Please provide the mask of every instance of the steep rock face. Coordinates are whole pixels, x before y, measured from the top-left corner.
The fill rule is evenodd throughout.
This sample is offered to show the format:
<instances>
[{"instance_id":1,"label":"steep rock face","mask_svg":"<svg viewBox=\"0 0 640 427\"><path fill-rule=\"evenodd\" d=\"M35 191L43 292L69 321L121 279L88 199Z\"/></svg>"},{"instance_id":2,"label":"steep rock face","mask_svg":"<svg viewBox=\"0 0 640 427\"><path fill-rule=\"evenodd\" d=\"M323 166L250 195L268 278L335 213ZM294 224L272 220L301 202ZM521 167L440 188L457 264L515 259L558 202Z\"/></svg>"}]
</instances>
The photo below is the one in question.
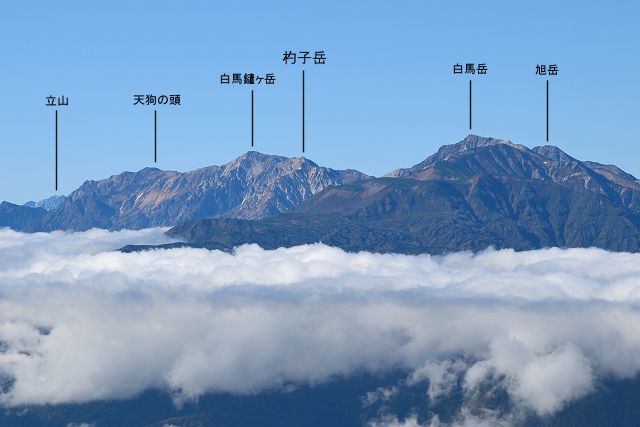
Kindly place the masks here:
<instances>
[{"instance_id":1,"label":"steep rock face","mask_svg":"<svg viewBox=\"0 0 640 427\"><path fill-rule=\"evenodd\" d=\"M224 247L253 242L272 248L320 241L349 250L370 250L384 252L439 253L463 250L480 250L490 246L523 250L550 246L571 247L595 246L618 251L636 251L640 249L640 214L637 184L634 177L614 167L578 161L555 147L538 147L531 149L502 140L470 136L458 144L442 147L438 152L412 168L396 170L388 176L326 189L285 214L255 222L206 220L174 227L168 234L197 244Z\"/></svg>"},{"instance_id":2,"label":"steep rock face","mask_svg":"<svg viewBox=\"0 0 640 427\"><path fill-rule=\"evenodd\" d=\"M154 226L170 226L178 223L202 218L225 217L256 219L280 213L292 208L328 186L344 184L368 178L365 174L352 170L340 171L322 167L307 159L265 155L257 152L248 152L226 165L208 167L185 173L146 168L138 172L125 172L100 181L88 181L73 192L58 206L44 215L37 230L52 230L57 229L84 230L94 227L114 229L130 228L135 229ZM8 216L5 225L24 230L19 222L12 222Z\"/></svg>"}]
</instances>

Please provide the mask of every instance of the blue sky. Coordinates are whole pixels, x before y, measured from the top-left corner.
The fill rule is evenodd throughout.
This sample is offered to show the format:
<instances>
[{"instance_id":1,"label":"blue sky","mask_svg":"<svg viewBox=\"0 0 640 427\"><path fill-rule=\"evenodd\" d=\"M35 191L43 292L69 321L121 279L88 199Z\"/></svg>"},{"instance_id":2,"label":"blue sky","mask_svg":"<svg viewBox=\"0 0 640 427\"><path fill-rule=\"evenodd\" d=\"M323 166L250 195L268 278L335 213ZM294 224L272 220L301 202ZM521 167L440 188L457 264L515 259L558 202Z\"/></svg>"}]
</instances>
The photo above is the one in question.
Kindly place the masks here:
<instances>
[{"instance_id":1,"label":"blue sky","mask_svg":"<svg viewBox=\"0 0 640 427\"><path fill-rule=\"evenodd\" d=\"M388 2L210 2L191 1L29 2L4 0L0 5L0 84L4 100L0 104L0 199L19 202L53 195L53 111L44 104L48 94L69 96L71 106L60 109L60 194L66 194L88 179L98 179L123 171L153 166L153 109L133 107L134 93L180 93L181 107L158 107L158 167L182 171L227 162L250 149L250 87L220 86L219 74L237 72L276 73L276 85L255 87L255 150L289 156L300 156L300 67L282 64L284 50L325 50L327 64L306 66L306 156L320 164L336 168L355 168L376 175L417 163L443 144L456 142L468 134L467 103L468 79L451 73L453 63L488 63L488 75L475 77L473 133L509 139L530 146L545 144L545 79L534 75L536 63L559 64L559 76L551 78L551 142L578 158L616 164L640 176L637 130L640 58L637 46L640 34L636 21L640 9L632 2L461 2L410 1Z\"/></svg>"}]
</instances>

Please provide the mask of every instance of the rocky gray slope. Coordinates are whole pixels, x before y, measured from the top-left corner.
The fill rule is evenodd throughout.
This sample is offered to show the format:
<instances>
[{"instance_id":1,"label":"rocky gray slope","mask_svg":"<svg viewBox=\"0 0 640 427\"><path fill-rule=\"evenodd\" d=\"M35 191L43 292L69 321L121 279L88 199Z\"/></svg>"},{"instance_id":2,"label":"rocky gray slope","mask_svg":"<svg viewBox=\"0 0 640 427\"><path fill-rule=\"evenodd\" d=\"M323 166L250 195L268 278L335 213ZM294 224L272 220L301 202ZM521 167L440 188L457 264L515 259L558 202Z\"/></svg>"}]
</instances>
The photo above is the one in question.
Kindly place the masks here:
<instances>
[{"instance_id":1,"label":"rocky gray slope","mask_svg":"<svg viewBox=\"0 0 640 427\"><path fill-rule=\"evenodd\" d=\"M43 214L42 209L20 207L7 203L0 207L0 225L26 231L71 230L84 230L96 227L111 229L136 229L155 226L170 226L182 222L204 218L230 217L248 219L258 219L286 211L329 186L340 185L368 178L368 176L355 170L335 170L319 166L306 158L290 158L262 154L257 152L249 152L222 166L212 166L185 173L146 168L138 172L125 172L100 181L87 181L67 197L56 207Z\"/></svg>"}]
</instances>

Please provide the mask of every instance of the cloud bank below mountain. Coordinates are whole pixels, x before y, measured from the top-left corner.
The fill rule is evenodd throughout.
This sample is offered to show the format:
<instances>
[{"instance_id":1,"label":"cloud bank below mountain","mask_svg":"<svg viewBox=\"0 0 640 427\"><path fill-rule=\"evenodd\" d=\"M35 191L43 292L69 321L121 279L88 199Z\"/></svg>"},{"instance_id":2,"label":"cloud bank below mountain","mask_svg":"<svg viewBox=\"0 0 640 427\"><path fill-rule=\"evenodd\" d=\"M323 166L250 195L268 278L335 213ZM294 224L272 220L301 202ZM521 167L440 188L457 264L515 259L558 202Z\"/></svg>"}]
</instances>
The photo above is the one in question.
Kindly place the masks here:
<instances>
[{"instance_id":1,"label":"cloud bank below mountain","mask_svg":"<svg viewBox=\"0 0 640 427\"><path fill-rule=\"evenodd\" d=\"M130 398L148 388L168 389L178 401L211 392L254 393L302 384L315 384L363 371L380 372L401 368L408 372L406 383L424 384L425 403L447 396L456 381L462 382L465 398L471 402L489 380L501 386L516 409L546 416L595 390L603 378L632 378L640 372L640 279L640 254L612 253L597 249L549 249L525 252L507 250L452 254L442 257L348 253L319 244L267 251L255 246L241 246L233 254L189 248L129 253L112 251L128 243L164 243L161 228L141 231L25 234L0 229L0 404L7 406ZM379 423L412 425L415 419L395 420L391 418Z\"/></svg>"}]
</instances>

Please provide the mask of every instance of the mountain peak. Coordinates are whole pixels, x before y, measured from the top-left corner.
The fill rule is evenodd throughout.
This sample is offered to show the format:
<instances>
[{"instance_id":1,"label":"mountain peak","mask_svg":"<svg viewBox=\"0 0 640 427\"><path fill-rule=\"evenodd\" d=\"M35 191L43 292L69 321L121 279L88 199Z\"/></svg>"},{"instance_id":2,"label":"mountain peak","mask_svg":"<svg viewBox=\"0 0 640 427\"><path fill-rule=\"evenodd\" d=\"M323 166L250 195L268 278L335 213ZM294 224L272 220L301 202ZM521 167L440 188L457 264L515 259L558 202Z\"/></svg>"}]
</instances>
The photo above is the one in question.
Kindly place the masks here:
<instances>
[{"instance_id":1,"label":"mountain peak","mask_svg":"<svg viewBox=\"0 0 640 427\"><path fill-rule=\"evenodd\" d=\"M578 161L566 153L556 146L548 145L541 146L533 147L532 151L550 160L566 163Z\"/></svg>"},{"instance_id":2,"label":"mountain peak","mask_svg":"<svg viewBox=\"0 0 640 427\"><path fill-rule=\"evenodd\" d=\"M266 154L255 151L248 151L230 162L221 167L229 173L239 168L244 169L250 169L257 173L264 170L264 168L268 168L277 166L280 169L291 170L302 169L307 167L314 168L319 168L319 165L307 158L302 156L298 157L288 157Z\"/></svg>"},{"instance_id":3,"label":"mountain peak","mask_svg":"<svg viewBox=\"0 0 640 427\"><path fill-rule=\"evenodd\" d=\"M470 150L489 146L502 145L502 144L519 149L525 149L525 147L521 145L512 143L511 141L507 140L481 136L473 134L470 134L458 143L442 146L438 151L438 153L446 154L451 155L449 154L459 153Z\"/></svg>"},{"instance_id":4,"label":"mountain peak","mask_svg":"<svg viewBox=\"0 0 640 427\"><path fill-rule=\"evenodd\" d=\"M309 159L303 156L299 156L301 157L296 157L290 158L290 160L293 166L298 167L304 165L302 164L307 164L313 167L319 167L316 163Z\"/></svg>"},{"instance_id":5,"label":"mountain peak","mask_svg":"<svg viewBox=\"0 0 640 427\"><path fill-rule=\"evenodd\" d=\"M509 140L505 140L497 138L489 137L485 137L480 135L474 134L468 134L463 140L458 143L476 143L481 146L488 145L493 145L501 143L513 144ZM449 144L452 145L457 145L455 144Z\"/></svg>"},{"instance_id":6,"label":"mountain peak","mask_svg":"<svg viewBox=\"0 0 640 427\"><path fill-rule=\"evenodd\" d=\"M66 200L66 196L60 195L54 195L50 197L39 201L29 201L24 204L24 206L32 208L42 208L48 211L56 208L60 206Z\"/></svg>"},{"instance_id":7,"label":"mountain peak","mask_svg":"<svg viewBox=\"0 0 640 427\"><path fill-rule=\"evenodd\" d=\"M453 156L477 149L492 146L505 145L521 151L529 150L524 146L519 144L515 144L508 140L485 137L473 134L469 134L461 142L441 146L436 152L420 163L410 168L402 169L397 169L384 176L397 177L411 175L419 171L423 170L437 162L447 160Z\"/></svg>"},{"instance_id":8,"label":"mountain peak","mask_svg":"<svg viewBox=\"0 0 640 427\"><path fill-rule=\"evenodd\" d=\"M501 145L505 145L518 150L525 151L529 150L524 146L519 144L515 144L508 140L488 137L483 137L478 135L470 134L458 143L441 146L439 150L434 154L426 159L425 162L431 163L438 160L445 160L450 156L481 148Z\"/></svg>"},{"instance_id":9,"label":"mountain peak","mask_svg":"<svg viewBox=\"0 0 640 427\"><path fill-rule=\"evenodd\" d=\"M245 161L250 161L254 162L258 161L263 161L269 159L273 159L282 160L286 159L285 157L274 155L267 154L256 151L250 150L239 156L233 161L230 163Z\"/></svg>"}]
</instances>

